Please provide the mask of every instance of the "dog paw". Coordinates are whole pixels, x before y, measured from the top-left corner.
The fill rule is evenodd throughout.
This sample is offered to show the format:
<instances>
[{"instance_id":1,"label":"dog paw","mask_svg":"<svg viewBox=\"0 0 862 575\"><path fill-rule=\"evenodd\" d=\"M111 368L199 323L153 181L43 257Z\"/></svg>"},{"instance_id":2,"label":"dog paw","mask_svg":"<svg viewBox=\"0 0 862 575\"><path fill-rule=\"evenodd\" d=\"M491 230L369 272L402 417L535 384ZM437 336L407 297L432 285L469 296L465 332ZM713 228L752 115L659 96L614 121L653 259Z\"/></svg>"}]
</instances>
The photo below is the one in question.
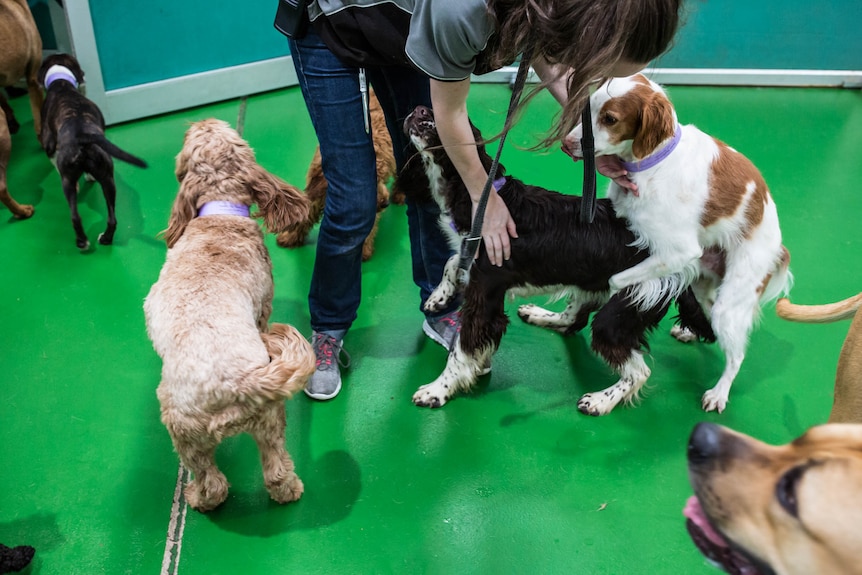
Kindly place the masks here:
<instances>
[{"instance_id":1,"label":"dog paw","mask_svg":"<svg viewBox=\"0 0 862 575\"><path fill-rule=\"evenodd\" d=\"M673 337L679 341L684 343L688 343L693 342L698 340L698 336L691 330L687 328L677 325L675 325L671 328L670 333Z\"/></svg>"},{"instance_id":2,"label":"dog paw","mask_svg":"<svg viewBox=\"0 0 862 575\"><path fill-rule=\"evenodd\" d=\"M426 301L423 307L424 311L429 312L437 312L445 308L449 303L453 294L450 290L446 290L438 288L434 290Z\"/></svg>"},{"instance_id":3,"label":"dog paw","mask_svg":"<svg viewBox=\"0 0 862 575\"><path fill-rule=\"evenodd\" d=\"M708 412L713 411L717 411L718 413L722 413L726 407L728 400L726 395L714 389L710 389L703 395L702 404L703 409Z\"/></svg>"},{"instance_id":4,"label":"dog paw","mask_svg":"<svg viewBox=\"0 0 862 575\"><path fill-rule=\"evenodd\" d=\"M442 393L440 386L433 384L427 384L419 388L414 394L412 400L415 405L420 407L437 408L442 407L448 401L448 397L446 393Z\"/></svg>"},{"instance_id":5,"label":"dog paw","mask_svg":"<svg viewBox=\"0 0 862 575\"><path fill-rule=\"evenodd\" d=\"M621 380L620 382L602 391L584 394L579 400L577 406L579 410L586 415L597 416L608 415L623 399L628 400L631 387L631 382L628 380Z\"/></svg>"},{"instance_id":6,"label":"dog paw","mask_svg":"<svg viewBox=\"0 0 862 575\"><path fill-rule=\"evenodd\" d=\"M306 238L299 231L287 230L279 233L276 237L276 242L280 247L291 248L303 246Z\"/></svg>"},{"instance_id":7,"label":"dog paw","mask_svg":"<svg viewBox=\"0 0 862 575\"><path fill-rule=\"evenodd\" d=\"M227 499L228 491L228 482L224 479L208 478L204 483L196 479L190 482L186 487L184 491L185 499L192 508L200 512L206 512L216 508Z\"/></svg>"},{"instance_id":8,"label":"dog paw","mask_svg":"<svg viewBox=\"0 0 862 575\"><path fill-rule=\"evenodd\" d=\"M544 309L532 304L519 305L517 313L519 318L526 323L533 325L537 325L542 326L534 319L543 312L548 313Z\"/></svg>"},{"instance_id":9,"label":"dog paw","mask_svg":"<svg viewBox=\"0 0 862 575\"><path fill-rule=\"evenodd\" d=\"M108 236L107 234L103 233L98 236L98 240L99 244L104 245L111 245L113 241L113 236Z\"/></svg>"},{"instance_id":10,"label":"dog paw","mask_svg":"<svg viewBox=\"0 0 862 575\"><path fill-rule=\"evenodd\" d=\"M555 331L564 335L568 335L578 329L572 330L573 327L570 322L565 321L560 313L550 311L533 304L524 304L519 307L517 312L520 319L526 323L535 326Z\"/></svg>"},{"instance_id":11,"label":"dog paw","mask_svg":"<svg viewBox=\"0 0 862 575\"><path fill-rule=\"evenodd\" d=\"M279 503L287 503L298 500L304 492L304 485L298 476L294 473L290 473L283 481L273 484L267 484L267 489L272 499Z\"/></svg>"},{"instance_id":12,"label":"dog paw","mask_svg":"<svg viewBox=\"0 0 862 575\"><path fill-rule=\"evenodd\" d=\"M582 396L579 400L577 406L579 411L585 415L596 416L600 416L608 414L613 408L613 404L609 407L606 401L601 400L601 393L589 393Z\"/></svg>"},{"instance_id":13,"label":"dog paw","mask_svg":"<svg viewBox=\"0 0 862 575\"><path fill-rule=\"evenodd\" d=\"M17 219L21 220L29 218L33 215L35 211L33 205L19 205L17 210L13 211L13 216Z\"/></svg>"}]
</instances>

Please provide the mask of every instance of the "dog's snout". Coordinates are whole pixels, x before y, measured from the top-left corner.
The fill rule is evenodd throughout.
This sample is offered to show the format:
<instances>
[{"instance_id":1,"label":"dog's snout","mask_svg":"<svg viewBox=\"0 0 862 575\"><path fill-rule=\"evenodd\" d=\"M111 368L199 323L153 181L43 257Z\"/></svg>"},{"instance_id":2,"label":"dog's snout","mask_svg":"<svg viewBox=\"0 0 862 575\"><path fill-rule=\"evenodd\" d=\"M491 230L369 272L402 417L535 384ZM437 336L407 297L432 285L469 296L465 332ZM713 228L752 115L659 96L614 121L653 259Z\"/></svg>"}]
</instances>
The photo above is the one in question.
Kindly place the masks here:
<instances>
[{"instance_id":1,"label":"dog's snout","mask_svg":"<svg viewBox=\"0 0 862 575\"><path fill-rule=\"evenodd\" d=\"M721 441L722 435L721 426L706 422L701 422L695 426L690 437L688 445L688 459L691 464L697 464L706 462L715 458L721 452Z\"/></svg>"},{"instance_id":2,"label":"dog's snout","mask_svg":"<svg viewBox=\"0 0 862 575\"><path fill-rule=\"evenodd\" d=\"M431 116L431 112L429 108L422 105L420 105L415 108L414 113L416 119L421 120L428 120Z\"/></svg>"},{"instance_id":3,"label":"dog's snout","mask_svg":"<svg viewBox=\"0 0 862 575\"><path fill-rule=\"evenodd\" d=\"M579 131L580 129L580 125L564 137L561 144L562 151L571 157L576 161L582 158L580 135Z\"/></svg>"}]
</instances>

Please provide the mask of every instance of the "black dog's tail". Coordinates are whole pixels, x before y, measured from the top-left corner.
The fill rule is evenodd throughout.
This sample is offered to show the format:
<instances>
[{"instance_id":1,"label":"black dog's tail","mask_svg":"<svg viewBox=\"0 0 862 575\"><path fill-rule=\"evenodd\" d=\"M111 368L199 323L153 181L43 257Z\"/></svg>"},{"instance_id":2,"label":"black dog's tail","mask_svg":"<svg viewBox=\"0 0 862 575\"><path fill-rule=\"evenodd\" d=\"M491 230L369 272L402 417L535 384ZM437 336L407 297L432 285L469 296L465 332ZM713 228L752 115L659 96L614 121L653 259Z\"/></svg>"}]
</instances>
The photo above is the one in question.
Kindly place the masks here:
<instances>
[{"instance_id":1,"label":"black dog's tail","mask_svg":"<svg viewBox=\"0 0 862 575\"><path fill-rule=\"evenodd\" d=\"M88 133L79 136L79 140L83 143L88 143L97 145L107 153L116 158L139 167L146 168L148 164L143 160L123 150L108 140L103 134L97 133Z\"/></svg>"}]
</instances>

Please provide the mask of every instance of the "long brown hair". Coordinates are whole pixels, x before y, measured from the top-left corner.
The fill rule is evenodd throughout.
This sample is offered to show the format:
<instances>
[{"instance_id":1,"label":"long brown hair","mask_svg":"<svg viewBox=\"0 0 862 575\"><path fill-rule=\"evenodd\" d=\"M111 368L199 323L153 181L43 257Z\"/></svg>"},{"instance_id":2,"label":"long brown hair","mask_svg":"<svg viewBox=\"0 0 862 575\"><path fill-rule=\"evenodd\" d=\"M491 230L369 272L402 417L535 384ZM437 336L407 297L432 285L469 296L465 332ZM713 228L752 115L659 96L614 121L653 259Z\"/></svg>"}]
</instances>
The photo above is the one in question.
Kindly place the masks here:
<instances>
[{"instance_id":1,"label":"long brown hair","mask_svg":"<svg viewBox=\"0 0 862 575\"><path fill-rule=\"evenodd\" d=\"M553 131L540 145L548 146L560 140L579 122L590 84L605 77L619 60L637 63L646 63L656 58L668 49L678 27L683 0L488 0L488 8L498 22L497 32L489 43L487 58L492 70L509 64L530 45L534 44L533 59L543 58L552 64L560 64L573 70L568 79L569 98L562 111L561 120ZM522 103L526 102L550 82L545 79Z\"/></svg>"}]
</instances>

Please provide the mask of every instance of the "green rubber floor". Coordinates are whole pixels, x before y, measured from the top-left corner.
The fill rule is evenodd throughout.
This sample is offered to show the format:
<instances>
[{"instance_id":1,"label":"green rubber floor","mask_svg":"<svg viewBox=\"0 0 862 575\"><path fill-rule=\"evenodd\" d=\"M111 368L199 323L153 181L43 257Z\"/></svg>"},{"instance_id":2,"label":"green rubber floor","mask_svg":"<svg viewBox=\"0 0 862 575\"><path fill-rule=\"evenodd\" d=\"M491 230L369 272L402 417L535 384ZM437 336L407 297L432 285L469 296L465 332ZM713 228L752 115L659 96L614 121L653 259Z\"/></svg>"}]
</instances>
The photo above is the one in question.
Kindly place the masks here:
<instances>
[{"instance_id":1,"label":"green rubber floor","mask_svg":"<svg viewBox=\"0 0 862 575\"><path fill-rule=\"evenodd\" d=\"M169 436L160 422L156 394L161 364L146 335L141 305L165 258L166 246L156 235L165 228L176 189L173 163L189 121L215 116L241 126L263 166L301 187L316 143L297 87L111 127L110 140L150 162L145 170L117 162L119 225L113 247L97 245L85 255L77 251L59 178L35 140L26 98L11 101L23 125L14 139L8 186L18 201L35 205L35 216L22 222L0 213L0 543L36 547L32 574L520 574L717 574L688 539L681 510L691 492L686 473L686 441L695 422L719 422L772 443L784 443L828 417L837 355L848 325L789 325L766 308L723 414L701 412L700 397L722 372L724 358L716 346L679 344L669 336L670 317L651 338L649 387L641 403L596 419L576 410L578 396L613 384L614 375L590 352L588 334L564 337L523 324L515 313L516 300L506 305L512 322L488 375L471 395L458 397L438 411L416 408L410 399L417 386L433 381L445 364L446 352L422 334L417 290L411 280L404 206L391 206L382 217L375 256L364 266L362 307L345 343L352 359L340 396L324 404L301 395L287 403L287 444L307 489L299 502L282 506L270 501L263 487L256 448L249 437L230 438L218 449L218 461L233 486L226 504L209 515L171 507L180 474ZM748 155L761 168L777 203L796 281L792 297L798 303L827 303L862 290L862 192L862 94L856 90L670 87L682 123L693 123ZM581 167L556 150L543 153L526 150L551 123L555 109L549 98L539 97L509 139L502 158L509 172L530 182L569 193L580 193ZM315 249L316 230L304 248L285 250L268 237L276 284L273 320L291 323L310 336L306 299ZM510 91L503 85L476 85L471 94L472 118L488 134L501 127ZM100 188L81 183L80 210L91 240L105 227L105 210Z\"/></svg>"}]
</instances>

